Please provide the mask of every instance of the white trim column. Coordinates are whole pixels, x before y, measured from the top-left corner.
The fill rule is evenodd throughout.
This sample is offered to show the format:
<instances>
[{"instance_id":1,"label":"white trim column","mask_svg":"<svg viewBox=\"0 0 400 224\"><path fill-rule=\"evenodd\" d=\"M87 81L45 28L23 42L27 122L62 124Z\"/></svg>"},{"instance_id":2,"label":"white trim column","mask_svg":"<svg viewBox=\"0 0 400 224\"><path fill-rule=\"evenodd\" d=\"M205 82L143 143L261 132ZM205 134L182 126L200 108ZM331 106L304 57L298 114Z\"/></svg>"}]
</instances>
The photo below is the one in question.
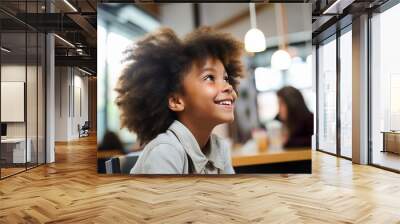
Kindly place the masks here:
<instances>
[{"instance_id":1,"label":"white trim column","mask_svg":"<svg viewBox=\"0 0 400 224\"><path fill-rule=\"evenodd\" d=\"M354 163L361 164L368 164L368 88L368 15L362 15L359 17L354 19L352 25L352 78L352 93L353 97L352 104L352 159Z\"/></svg>"},{"instance_id":2,"label":"white trim column","mask_svg":"<svg viewBox=\"0 0 400 224\"><path fill-rule=\"evenodd\" d=\"M55 162L55 147L54 143L55 127L55 46L54 35L51 33L46 34L46 163L51 163ZM53 4L49 1L47 1L46 6L48 8L47 12L53 12L54 8Z\"/></svg>"},{"instance_id":3,"label":"white trim column","mask_svg":"<svg viewBox=\"0 0 400 224\"><path fill-rule=\"evenodd\" d=\"M54 34L47 34L46 39L47 50L46 55L47 65L46 70L47 68L46 87L47 85L46 94L46 116L47 114L46 121L46 146L47 144L46 153L46 163L50 163L55 162L55 147L54 143L55 127L55 70L54 72L55 64L55 57L54 50L55 46L54 41Z\"/></svg>"}]
</instances>

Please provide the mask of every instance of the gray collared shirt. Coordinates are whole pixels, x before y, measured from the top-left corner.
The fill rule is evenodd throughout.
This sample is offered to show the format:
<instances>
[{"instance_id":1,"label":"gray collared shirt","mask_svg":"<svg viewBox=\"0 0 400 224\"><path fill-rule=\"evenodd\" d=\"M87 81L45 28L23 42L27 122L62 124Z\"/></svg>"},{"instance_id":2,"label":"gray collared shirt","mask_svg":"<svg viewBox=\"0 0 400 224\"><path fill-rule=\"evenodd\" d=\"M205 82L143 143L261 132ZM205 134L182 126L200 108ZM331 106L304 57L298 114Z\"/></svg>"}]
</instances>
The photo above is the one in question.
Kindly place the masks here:
<instances>
[{"instance_id":1,"label":"gray collared shirt","mask_svg":"<svg viewBox=\"0 0 400 224\"><path fill-rule=\"evenodd\" d=\"M203 152L202 152L195 138L188 128L178 121L174 121L165 133L160 134L146 145L143 151L135 165L130 172L132 174L189 174L189 163L188 156L191 158L193 165L192 169L194 174L234 174L234 171L231 162L230 150L225 142L219 137L213 134L210 137L210 149L206 156Z\"/></svg>"}]
</instances>

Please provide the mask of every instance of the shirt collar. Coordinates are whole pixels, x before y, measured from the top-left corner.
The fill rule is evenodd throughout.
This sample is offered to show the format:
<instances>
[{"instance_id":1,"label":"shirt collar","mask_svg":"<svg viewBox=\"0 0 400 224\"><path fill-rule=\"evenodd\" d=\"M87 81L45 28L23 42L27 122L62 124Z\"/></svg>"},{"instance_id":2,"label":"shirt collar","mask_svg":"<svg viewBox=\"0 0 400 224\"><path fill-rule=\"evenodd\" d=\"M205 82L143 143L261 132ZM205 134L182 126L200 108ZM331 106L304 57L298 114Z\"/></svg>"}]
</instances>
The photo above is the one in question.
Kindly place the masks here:
<instances>
[{"instance_id":1,"label":"shirt collar","mask_svg":"<svg viewBox=\"0 0 400 224\"><path fill-rule=\"evenodd\" d=\"M224 166L224 162L221 155L220 144L216 136L212 135L210 137L210 151L208 157L208 159L201 150L199 145L197 141L189 129L183 124L176 120L170 125L169 130L173 132L176 136L183 146L187 154L189 155L193 162L195 171L197 173L201 173L204 169L208 162L211 161L214 166L219 169L222 170Z\"/></svg>"}]
</instances>

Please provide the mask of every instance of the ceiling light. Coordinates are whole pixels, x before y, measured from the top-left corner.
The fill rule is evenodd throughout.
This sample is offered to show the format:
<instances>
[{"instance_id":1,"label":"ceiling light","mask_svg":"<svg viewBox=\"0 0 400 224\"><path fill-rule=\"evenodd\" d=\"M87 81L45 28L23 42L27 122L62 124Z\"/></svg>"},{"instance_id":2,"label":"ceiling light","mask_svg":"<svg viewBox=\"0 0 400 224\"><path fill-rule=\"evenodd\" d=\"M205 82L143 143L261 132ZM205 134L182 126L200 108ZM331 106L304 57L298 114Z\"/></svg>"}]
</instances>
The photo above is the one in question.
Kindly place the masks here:
<instances>
[{"instance_id":1,"label":"ceiling light","mask_svg":"<svg viewBox=\"0 0 400 224\"><path fill-rule=\"evenodd\" d=\"M245 35L244 41L245 43L245 50L249 52L260 52L265 50L266 48L266 44L265 37L262 31L258 29L257 28L256 19L256 15L255 4L253 3L249 3L250 16L251 28Z\"/></svg>"},{"instance_id":2,"label":"ceiling light","mask_svg":"<svg viewBox=\"0 0 400 224\"><path fill-rule=\"evenodd\" d=\"M56 34L53 35L68 45L74 48L75 48L75 45L74 45L65 39L60 36Z\"/></svg>"},{"instance_id":3,"label":"ceiling light","mask_svg":"<svg viewBox=\"0 0 400 224\"><path fill-rule=\"evenodd\" d=\"M277 70L274 70L270 68L262 67L257 67L254 72L255 83L257 91L266 91L279 89L283 84L283 79L281 71Z\"/></svg>"},{"instance_id":4,"label":"ceiling light","mask_svg":"<svg viewBox=\"0 0 400 224\"><path fill-rule=\"evenodd\" d=\"M354 2L356 0L337 0L327 8L322 14L326 15L329 14L342 14L344 9L346 8Z\"/></svg>"},{"instance_id":5,"label":"ceiling light","mask_svg":"<svg viewBox=\"0 0 400 224\"><path fill-rule=\"evenodd\" d=\"M246 33L245 38L245 50L249 52L261 52L265 50L266 48L265 37L262 31L256 28L252 28Z\"/></svg>"},{"instance_id":6,"label":"ceiling light","mask_svg":"<svg viewBox=\"0 0 400 224\"><path fill-rule=\"evenodd\" d=\"M3 51L7 53L10 53L12 51L6 48L2 47L1 46L1 51Z\"/></svg>"},{"instance_id":7,"label":"ceiling light","mask_svg":"<svg viewBox=\"0 0 400 224\"><path fill-rule=\"evenodd\" d=\"M272 55L271 60L271 66L273 69L282 70L288 70L291 64L291 57L287 51L283 50L278 50Z\"/></svg>"},{"instance_id":8,"label":"ceiling light","mask_svg":"<svg viewBox=\"0 0 400 224\"><path fill-rule=\"evenodd\" d=\"M64 0L64 1L73 11L78 12L78 10L69 2L67 1L69 0Z\"/></svg>"},{"instance_id":9,"label":"ceiling light","mask_svg":"<svg viewBox=\"0 0 400 224\"><path fill-rule=\"evenodd\" d=\"M87 71L82 69L78 67L78 71L79 70L84 73L90 76L93 75Z\"/></svg>"},{"instance_id":10,"label":"ceiling light","mask_svg":"<svg viewBox=\"0 0 400 224\"><path fill-rule=\"evenodd\" d=\"M312 62L312 55L311 54L307 56L306 61L307 64L311 64Z\"/></svg>"}]
</instances>

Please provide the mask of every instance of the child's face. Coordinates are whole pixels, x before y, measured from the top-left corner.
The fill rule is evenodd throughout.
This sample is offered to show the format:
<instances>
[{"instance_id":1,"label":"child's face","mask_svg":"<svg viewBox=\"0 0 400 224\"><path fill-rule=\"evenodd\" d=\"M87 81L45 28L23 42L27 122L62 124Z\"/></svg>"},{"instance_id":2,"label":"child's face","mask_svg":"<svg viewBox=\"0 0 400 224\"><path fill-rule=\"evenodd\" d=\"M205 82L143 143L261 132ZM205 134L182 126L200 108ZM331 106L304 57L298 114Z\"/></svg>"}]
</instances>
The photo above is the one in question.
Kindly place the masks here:
<instances>
[{"instance_id":1,"label":"child's face","mask_svg":"<svg viewBox=\"0 0 400 224\"><path fill-rule=\"evenodd\" d=\"M223 65L220 60L209 58L201 68L198 66L194 65L188 74L184 77L183 84L184 94L181 96L184 103L184 108L180 115L193 119L197 122L204 122L204 124L216 125L221 123L232 122L234 119L234 103L237 97L237 95L228 81L228 76Z\"/></svg>"}]
</instances>

